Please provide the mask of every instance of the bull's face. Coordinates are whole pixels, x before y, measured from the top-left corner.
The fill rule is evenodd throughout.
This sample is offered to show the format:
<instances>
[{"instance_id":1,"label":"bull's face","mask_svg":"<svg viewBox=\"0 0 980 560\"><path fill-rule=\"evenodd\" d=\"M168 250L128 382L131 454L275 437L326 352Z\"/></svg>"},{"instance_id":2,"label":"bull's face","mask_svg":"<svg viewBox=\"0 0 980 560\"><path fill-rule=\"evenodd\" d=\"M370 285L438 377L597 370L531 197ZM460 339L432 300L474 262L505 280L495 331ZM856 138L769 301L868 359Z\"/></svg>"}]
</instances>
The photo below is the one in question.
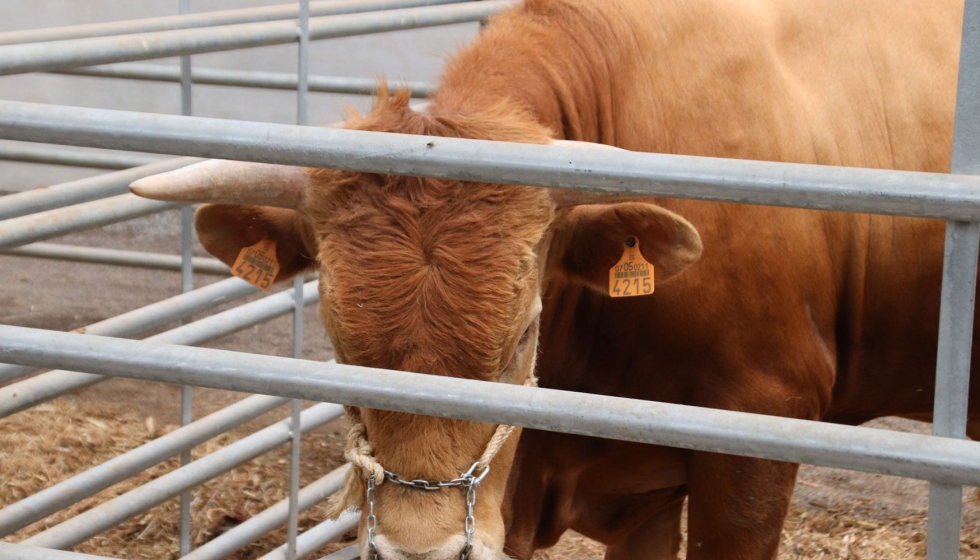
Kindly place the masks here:
<instances>
[{"instance_id":1,"label":"bull's face","mask_svg":"<svg viewBox=\"0 0 980 560\"><path fill-rule=\"evenodd\" d=\"M208 162L138 182L133 191L153 198L219 202L200 207L195 221L204 248L230 265L244 248L266 239L276 240L280 282L307 269L319 268L320 314L341 363L521 385L534 375L542 286L552 274L565 275L607 292L610 270L621 257L628 238L638 240L644 257L655 266L658 283L676 274L700 256L700 238L689 222L653 204L635 203L576 205L543 189L226 162ZM455 480L480 458L497 428L493 425L362 408L359 414L378 463L402 479ZM465 546L466 489L458 486L430 492L382 481L373 492L377 527L372 540L381 559L451 560L459 557ZM419 115L398 101L381 103L371 115L347 124L362 129L544 143L549 138L533 125L463 134L457 118ZM495 560L503 554L504 532L501 505L519 434L515 431L496 455L476 494L475 525L470 559ZM363 506L365 480L356 472L354 478L356 506ZM366 507L362 507L361 538L363 558L371 556L366 545Z\"/></svg>"}]
</instances>

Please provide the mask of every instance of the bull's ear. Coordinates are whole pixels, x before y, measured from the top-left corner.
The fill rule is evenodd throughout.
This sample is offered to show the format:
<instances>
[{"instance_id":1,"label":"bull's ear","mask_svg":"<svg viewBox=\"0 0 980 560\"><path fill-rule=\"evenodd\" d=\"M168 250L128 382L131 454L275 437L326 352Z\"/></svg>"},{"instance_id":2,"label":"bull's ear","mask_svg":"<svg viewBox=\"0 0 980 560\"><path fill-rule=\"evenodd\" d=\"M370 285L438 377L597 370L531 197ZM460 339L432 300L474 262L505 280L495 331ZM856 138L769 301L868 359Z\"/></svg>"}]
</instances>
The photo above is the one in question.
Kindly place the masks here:
<instances>
[{"instance_id":1,"label":"bull's ear","mask_svg":"<svg viewBox=\"0 0 980 560\"><path fill-rule=\"evenodd\" d=\"M195 213L195 224L199 239L206 250L227 265L232 266L242 249L256 244L265 239L276 241L276 254L280 267L276 282L287 280L300 273L315 267L317 250L315 237L309 224L294 210L262 206L204 204Z\"/></svg>"},{"instance_id":2,"label":"bull's ear","mask_svg":"<svg viewBox=\"0 0 980 560\"><path fill-rule=\"evenodd\" d=\"M613 204L598 204L574 206L564 211L556 220L549 258L563 273L582 282L601 293L608 293L609 271L622 258L628 238L637 239L643 257L655 267L655 281L657 285L675 276L699 259L702 251L702 240L695 228L684 218L657 205L640 202L625 202Z\"/></svg>"}]
</instances>

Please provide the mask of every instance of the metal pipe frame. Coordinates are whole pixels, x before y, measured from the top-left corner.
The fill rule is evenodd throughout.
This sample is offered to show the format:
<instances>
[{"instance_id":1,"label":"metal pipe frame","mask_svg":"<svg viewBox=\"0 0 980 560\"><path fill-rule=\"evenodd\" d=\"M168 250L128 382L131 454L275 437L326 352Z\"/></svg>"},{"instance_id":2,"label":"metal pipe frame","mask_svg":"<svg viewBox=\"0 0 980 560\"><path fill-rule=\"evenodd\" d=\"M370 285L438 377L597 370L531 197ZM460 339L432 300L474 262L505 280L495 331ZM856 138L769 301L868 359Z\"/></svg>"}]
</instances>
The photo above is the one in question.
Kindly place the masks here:
<instances>
[{"instance_id":1,"label":"metal pipe frame","mask_svg":"<svg viewBox=\"0 0 980 560\"><path fill-rule=\"evenodd\" d=\"M295 558L301 558L314 552L321 547L336 539L357 526L360 518L360 513L345 512L336 520L326 520L306 531L297 538L295 553ZM289 560L285 544L262 556L259 560Z\"/></svg>"},{"instance_id":2,"label":"metal pipe frame","mask_svg":"<svg viewBox=\"0 0 980 560\"><path fill-rule=\"evenodd\" d=\"M299 29L294 21L275 21L195 29L169 31L18 45L0 46L0 76L118 62L133 61L299 42ZM318 40L478 21L515 5L515 0L484 0L484 1L320 17L310 19L310 40Z\"/></svg>"},{"instance_id":3,"label":"metal pipe frame","mask_svg":"<svg viewBox=\"0 0 980 560\"><path fill-rule=\"evenodd\" d=\"M0 145L0 160L100 169L126 169L146 165L160 161L160 157L137 154L80 151L57 146L31 145L17 145L4 143Z\"/></svg>"},{"instance_id":4,"label":"metal pipe frame","mask_svg":"<svg viewBox=\"0 0 980 560\"><path fill-rule=\"evenodd\" d=\"M287 536L285 557L289 560L296 560L297 550L300 480L301 441L299 430L302 404L300 399L293 399L291 403L291 433L289 469L289 482L287 504ZM309 0L299 0L300 8L299 21L300 37L297 50L297 114L296 123L300 126L307 126L308 116L309 40ZM304 307L302 303L304 297L303 290L303 280L296 276L293 280L294 303L292 333L293 341L292 358L302 358L303 350L303 329Z\"/></svg>"},{"instance_id":5,"label":"metal pipe frame","mask_svg":"<svg viewBox=\"0 0 980 560\"><path fill-rule=\"evenodd\" d=\"M180 207L177 203L147 200L130 194L126 194L10 219L0 222L0 250L12 248L68 234L158 213Z\"/></svg>"},{"instance_id":6,"label":"metal pipe frame","mask_svg":"<svg viewBox=\"0 0 980 560\"><path fill-rule=\"evenodd\" d=\"M272 21L298 18L298 10L296 2L265 7L217 11L195 14L149 18L102 23L29 30L0 33L0 45L35 43L132 34ZM322 0L311 3L310 13L314 17L435 5L457 2L461 0Z\"/></svg>"},{"instance_id":7,"label":"metal pipe frame","mask_svg":"<svg viewBox=\"0 0 980 560\"><path fill-rule=\"evenodd\" d=\"M6 507L0 510L0 537L8 535L115 484L127 479L182 452L256 418L287 403L285 398L256 395L244 399L87 470Z\"/></svg>"},{"instance_id":8,"label":"metal pipe frame","mask_svg":"<svg viewBox=\"0 0 980 560\"><path fill-rule=\"evenodd\" d=\"M195 461L168 473L145 484L22 541L24 545L58 549L71 547L113 527L123 521L146 511L245 462L255 458L288 441L289 437L289 419L271 425ZM305 433L340 417L343 413L343 407L334 404L320 403L303 411L301 431Z\"/></svg>"},{"instance_id":9,"label":"metal pipe frame","mask_svg":"<svg viewBox=\"0 0 980 560\"><path fill-rule=\"evenodd\" d=\"M296 91L298 85L296 74L284 73L228 70L211 68L193 68L192 73L193 82L197 84ZM180 82L180 72L178 68L154 64L123 64L52 71L53 74L165 82ZM378 81L374 79L365 78L310 75L308 84L309 92L342 94L371 95L376 93ZM421 82L407 81L390 81L389 86L393 89L409 89L414 98L425 98L435 91L434 85ZM0 150L0 160L4 153Z\"/></svg>"},{"instance_id":10,"label":"metal pipe frame","mask_svg":"<svg viewBox=\"0 0 980 560\"><path fill-rule=\"evenodd\" d=\"M973 344L973 325L980 227L979 223L947 222L939 328L939 338L933 422L933 435L964 440L966 434L970 373L971 352ZM959 558L962 508L962 486L932 481L929 490L929 513L927 537L927 560L952 560Z\"/></svg>"},{"instance_id":11,"label":"metal pipe frame","mask_svg":"<svg viewBox=\"0 0 980 560\"><path fill-rule=\"evenodd\" d=\"M583 190L603 194L645 197L666 197L973 221L980 221L980 178L973 176L684 156L571 146L551 146L423 136L151 114L3 101L0 105L0 138L142 151L378 173Z\"/></svg>"},{"instance_id":12,"label":"metal pipe frame","mask_svg":"<svg viewBox=\"0 0 980 560\"><path fill-rule=\"evenodd\" d=\"M289 515L288 499L279 502L199 547L183 558L187 560L221 560L285 523ZM298 511L303 512L320 503L340 488L349 465L345 465L330 472L301 490L298 494Z\"/></svg>"},{"instance_id":13,"label":"metal pipe frame","mask_svg":"<svg viewBox=\"0 0 980 560\"><path fill-rule=\"evenodd\" d=\"M978 246L980 246L980 181L965 176L980 168L971 151L980 144L980 6L966 3L952 170L961 176L750 162L326 130L318 151L306 133L278 128L278 139L266 133L264 145L254 128L219 132L197 118L198 129L182 128L171 116L150 122L144 115L120 145L110 136L119 123L95 127L89 114L72 121L72 138L64 140L42 140L45 134L65 133L49 121L35 126L22 113L45 117L64 109L0 103L0 135L23 140L122 148L361 171L583 189L601 193L659 196L948 219L937 369L934 438L617 398L563 394L519 387L466 390L464 380L415 380L417 393L401 400L386 392L398 372L383 372L388 388L373 378L359 386L346 367L329 364L321 379L292 378L282 389L262 367L247 371L244 363L223 370L187 355L218 351L191 350L171 368L123 346L139 343L121 340L88 340L67 351L64 346L45 347L36 331L15 327L0 327L1 352L32 363L38 360L79 362L116 375L215 386L210 382L292 397L331 393L332 401L796 462L833 466L931 480L928 560L952 560L958 556L962 485L980 482L980 444L958 441L965 433ZM308 37L290 23L245 24L212 30L213 41L194 31L163 32L137 38L126 36L0 48L0 74L300 41ZM398 11L316 19L310 38L405 29L389 18ZM287 508L291 522L289 542L265 557L293 558L334 528L325 523L295 539L296 493L292 487ZM458 10L421 10L423 18L410 26L439 25L459 16ZM517 390L502 404L479 402L479 396ZM466 410L453 410L445 394L471 398ZM164 357L166 350L148 342L139 351ZM48 338L68 344L67 333L48 333ZM188 152L169 148L183 135ZM300 70L296 83L304 100L305 83ZM113 344L126 354L104 354ZM189 86L189 65L184 64L183 82ZM309 362L295 360L292 365L301 370ZM550 418L535 415L547 408Z\"/></svg>"},{"instance_id":14,"label":"metal pipe frame","mask_svg":"<svg viewBox=\"0 0 980 560\"><path fill-rule=\"evenodd\" d=\"M187 166L200 160L196 158L176 158L129 169L50 186L42 189L35 189L0 197L0 220L6 220L40 212L128 193L128 185L138 179Z\"/></svg>"},{"instance_id":15,"label":"metal pipe frame","mask_svg":"<svg viewBox=\"0 0 980 560\"><path fill-rule=\"evenodd\" d=\"M0 250L0 254L15 256L88 263L173 271L180 271L182 267L182 255L175 255L134 251L44 243L35 243L7 250ZM194 272L214 275L227 276L231 273L229 267L217 259L200 257L192 257L191 262Z\"/></svg>"},{"instance_id":16,"label":"metal pipe frame","mask_svg":"<svg viewBox=\"0 0 980 560\"><path fill-rule=\"evenodd\" d=\"M293 291L284 291L150 337L141 342L154 341L178 345L193 345L205 343L259 324L291 312L293 308ZM42 375L0 388L0 418L13 414L55 398L107 380L106 376L76 371L55 370ZM306 287L304 301L307 306L318 301L317 282L311 282ZM65 369L76 369L70 365Z\"/></svg>"},{"instance_id":17,"label":"metal pipe frame","mask_svg":"<svg viewBox=\"0 0 980 560\"><path fill-rule=\"evenodd\" d=\"M353 544L319 559L320 560L356 560L360 558L360 551L358 545Z\"/></svg>"},{"instance_id":18,"label":"metal pipe frame","mask_svg":"<svg viewBox=\"0 0 980 560\"><path fill-rule=\"evenodd\" d=\"M183 205L180 210L181 216L180 228L181 232L181 291L185 293L193 289L193 278L192 255L194 237L193 224L194 210L192 205ZM191 506L192 496L190 488L179 495L179 555L184 556L191 551ZM180 56L180 82L181 116L192 116L191 56ZM193 422L193 386L181 386L180 417L182 427ZM191 0L179 0L179 15L188 15L191 10ZM180 455L180 465L185 466L192 461L191 448L182 451ZM185 322L191 322L189 317Z\"/></svg>"},{"instance_id":19,"label":"metal pipe frame","mask_svg":"<svg viewBox=\"0 0 980 560\"><path fill-rule=\"evenodd\" d=\"M338 403L355 406L518 426L527 428L839 468L965 485L980 485L980 443L970 441L682 405L378 369L131 340L86 336L19 327L0 326L0 361L48 367L66 367L106 375Z\"/></svg>"},{"instance_id":20,"label":"metal pipe frame","mask_svg":"<svg viewBox=\"0 0 980 560\"><path fill-rule=\"evenodd\" d=\"M81 328L77 332L102 336L129 337L160 327L169 323L212 308L259 291L255 286L236 278L229 278L187 293L172 297ZM34 372L37 368L6 364L0 364L0 384ZM0 395L0 418L12 413L3 409L9 404ZM10 396L5 389L0 389L0 394Z\"/></svg>"},{"instance_id":21,"label":"metal pipe frame","mask_svg":"<svg viewBox=\"0 0 980 560\"><path fill-rule=\"evenodd\" d=\"M980 245L980 222L948 221L946 225L933 422L933 435L961 439L966 437L978 256ZM980 51L980 2L967 1L964 8L951 167L953 173L980 174ZM927 560L954 560L959 558L962 521L962 487L935 481L929 487Z\"/></svg>"},{"instance_id":22,"label":"metal pipe frame","mask_svg":"<svg viewBox=\"0 0 980 560\"><path fill-rule=\"evenodd\" d=\"M0 542L0 560L36 560L40 559L51 560L112 560L108 557L98 556L73 552L56 550L11 543Z\"/></svg>"}]
</instances>

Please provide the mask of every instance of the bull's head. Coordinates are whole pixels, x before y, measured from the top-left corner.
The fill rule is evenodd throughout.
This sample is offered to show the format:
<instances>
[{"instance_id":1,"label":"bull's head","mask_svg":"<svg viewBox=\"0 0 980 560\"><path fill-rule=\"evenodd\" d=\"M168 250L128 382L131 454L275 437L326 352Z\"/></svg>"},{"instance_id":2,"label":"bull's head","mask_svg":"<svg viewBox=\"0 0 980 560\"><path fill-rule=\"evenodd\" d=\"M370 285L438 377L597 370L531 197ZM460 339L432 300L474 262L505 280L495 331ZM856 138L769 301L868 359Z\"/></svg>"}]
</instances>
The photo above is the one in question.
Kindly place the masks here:
<instances>
[{"instance_id":1,"label":"bull's head","mask_svg":"<svg viewBox=\"0 0 980 560\"><path fill-rule=\"evenodd\" d=\"M623 254L625 241L635 237L644 258L655 266L657 283L668 280L698 259L702 246L696 230L681 217L648 202L579 203L566 193L556 194L546 189L220 161L210 161L135 182L133 192L150 198L188 202L209 202L198 210L195 223L201 242L209 252L231 266L242 249L268 238L276 242L280 282L308 269L319 268L320 315L342 363L522 385L534 374L543 283L558 274L606 293L610 270ZM376 462L404 479L453 480L469 469L484 452L495 429L493 425L378 410L359 410ZM458 488L427 492L387 482L376 486L377 552L382 559L458 559L465 543L466 492ZM409 109L405 94L390 100L383 96L371 115L350 119L345 127L366 130L536 143L552 142L548 133L524 113L499 107L491 115L444 114L434 107L427 116ZM494 560L500 557L505 539L501 505L517 442L516 435L505 442L479 488L471 559ZM365 541L365 518L361 518L362 556L369 557ZM357 477L357 490L366 483Z\"/></svg>"}]
</instances>

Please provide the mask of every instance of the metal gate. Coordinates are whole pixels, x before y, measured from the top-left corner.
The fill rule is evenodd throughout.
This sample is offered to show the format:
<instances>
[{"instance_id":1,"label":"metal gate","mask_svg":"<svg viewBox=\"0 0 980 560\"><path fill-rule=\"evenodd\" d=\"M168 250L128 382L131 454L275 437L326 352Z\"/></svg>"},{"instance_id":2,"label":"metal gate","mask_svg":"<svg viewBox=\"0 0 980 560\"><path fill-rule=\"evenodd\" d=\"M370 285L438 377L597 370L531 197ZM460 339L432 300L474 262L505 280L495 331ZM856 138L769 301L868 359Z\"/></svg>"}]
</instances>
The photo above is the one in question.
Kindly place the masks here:
<instances>
[{"instance_id":1,"label":"metal gate","mask_svg":"<svg viewBox=\"0 0 980 560\"><path fill-rule=\"evenodd\" d=\"M88 326L90 336L0 325L0 382L19 379L41 368L62 368L0 388L0 416L5 416L115 376L182 384L182 428L1 510L0 535L8 534L179 453L185 462L179 469L15 545L0 543L0 557L86 557L53 550L70 547L166 500L182 495L181 554L191 558L221 558L285 522L289 528L287 542L267 557L292 558L306 555L356 524L356 515L328 521L298 536L297 515L339 487L342 468L299 490L299 435L340 415L341 404L419 413L930 480L928 559L947 560L958 558L962 485L980 486L980 444L965 440L980 214L980 134L980 2L966 0L951 175L831 167L654 154L423 137L0 101L0 138L188 156L0 199L0 249L26 255L182 270L185 294ZM191 271L226 272L216 260L191 258L190 208L182 208L182 258L37 243L60 235L175 208L176 204L140 199L125 192L131 180L189 164L197 157L225 159L654 196L935 218L947 220L933 437L637 400L471 381L301 360L302 308L317 299L315 282L295 281L293 288L139 341L105 337L129 337L254 292L255 288L233 278L192 291ZM191 82L298 90L297 123L306 124L306 91L371 92L373 83L306 75L308 40L478 20L513 5L510 0L452 3L447 0L304 0L298 4L0 35L0 76L37 71L181 82L184 114L189 114ZM197 484L288 441L292 441L290 498L191 552L187 492ZM190 69L189 55L282 43L299 43L297 76ZM199 344L289 312L294 314L294 360L178 346ZM194 445L291 401L292 416L192 463L188 458ZM196 422L189 417L193 385L258 393ZM127 167L138 161L93 161L67 149L46 149L6 155L26 159ZM136 64L89 68L96 64L134 61L181 55L181 72ZM300 410L299 398L335 403ZM420 96L430 90L425 84L408 84Z\"/></svg>"}]
</instances>

